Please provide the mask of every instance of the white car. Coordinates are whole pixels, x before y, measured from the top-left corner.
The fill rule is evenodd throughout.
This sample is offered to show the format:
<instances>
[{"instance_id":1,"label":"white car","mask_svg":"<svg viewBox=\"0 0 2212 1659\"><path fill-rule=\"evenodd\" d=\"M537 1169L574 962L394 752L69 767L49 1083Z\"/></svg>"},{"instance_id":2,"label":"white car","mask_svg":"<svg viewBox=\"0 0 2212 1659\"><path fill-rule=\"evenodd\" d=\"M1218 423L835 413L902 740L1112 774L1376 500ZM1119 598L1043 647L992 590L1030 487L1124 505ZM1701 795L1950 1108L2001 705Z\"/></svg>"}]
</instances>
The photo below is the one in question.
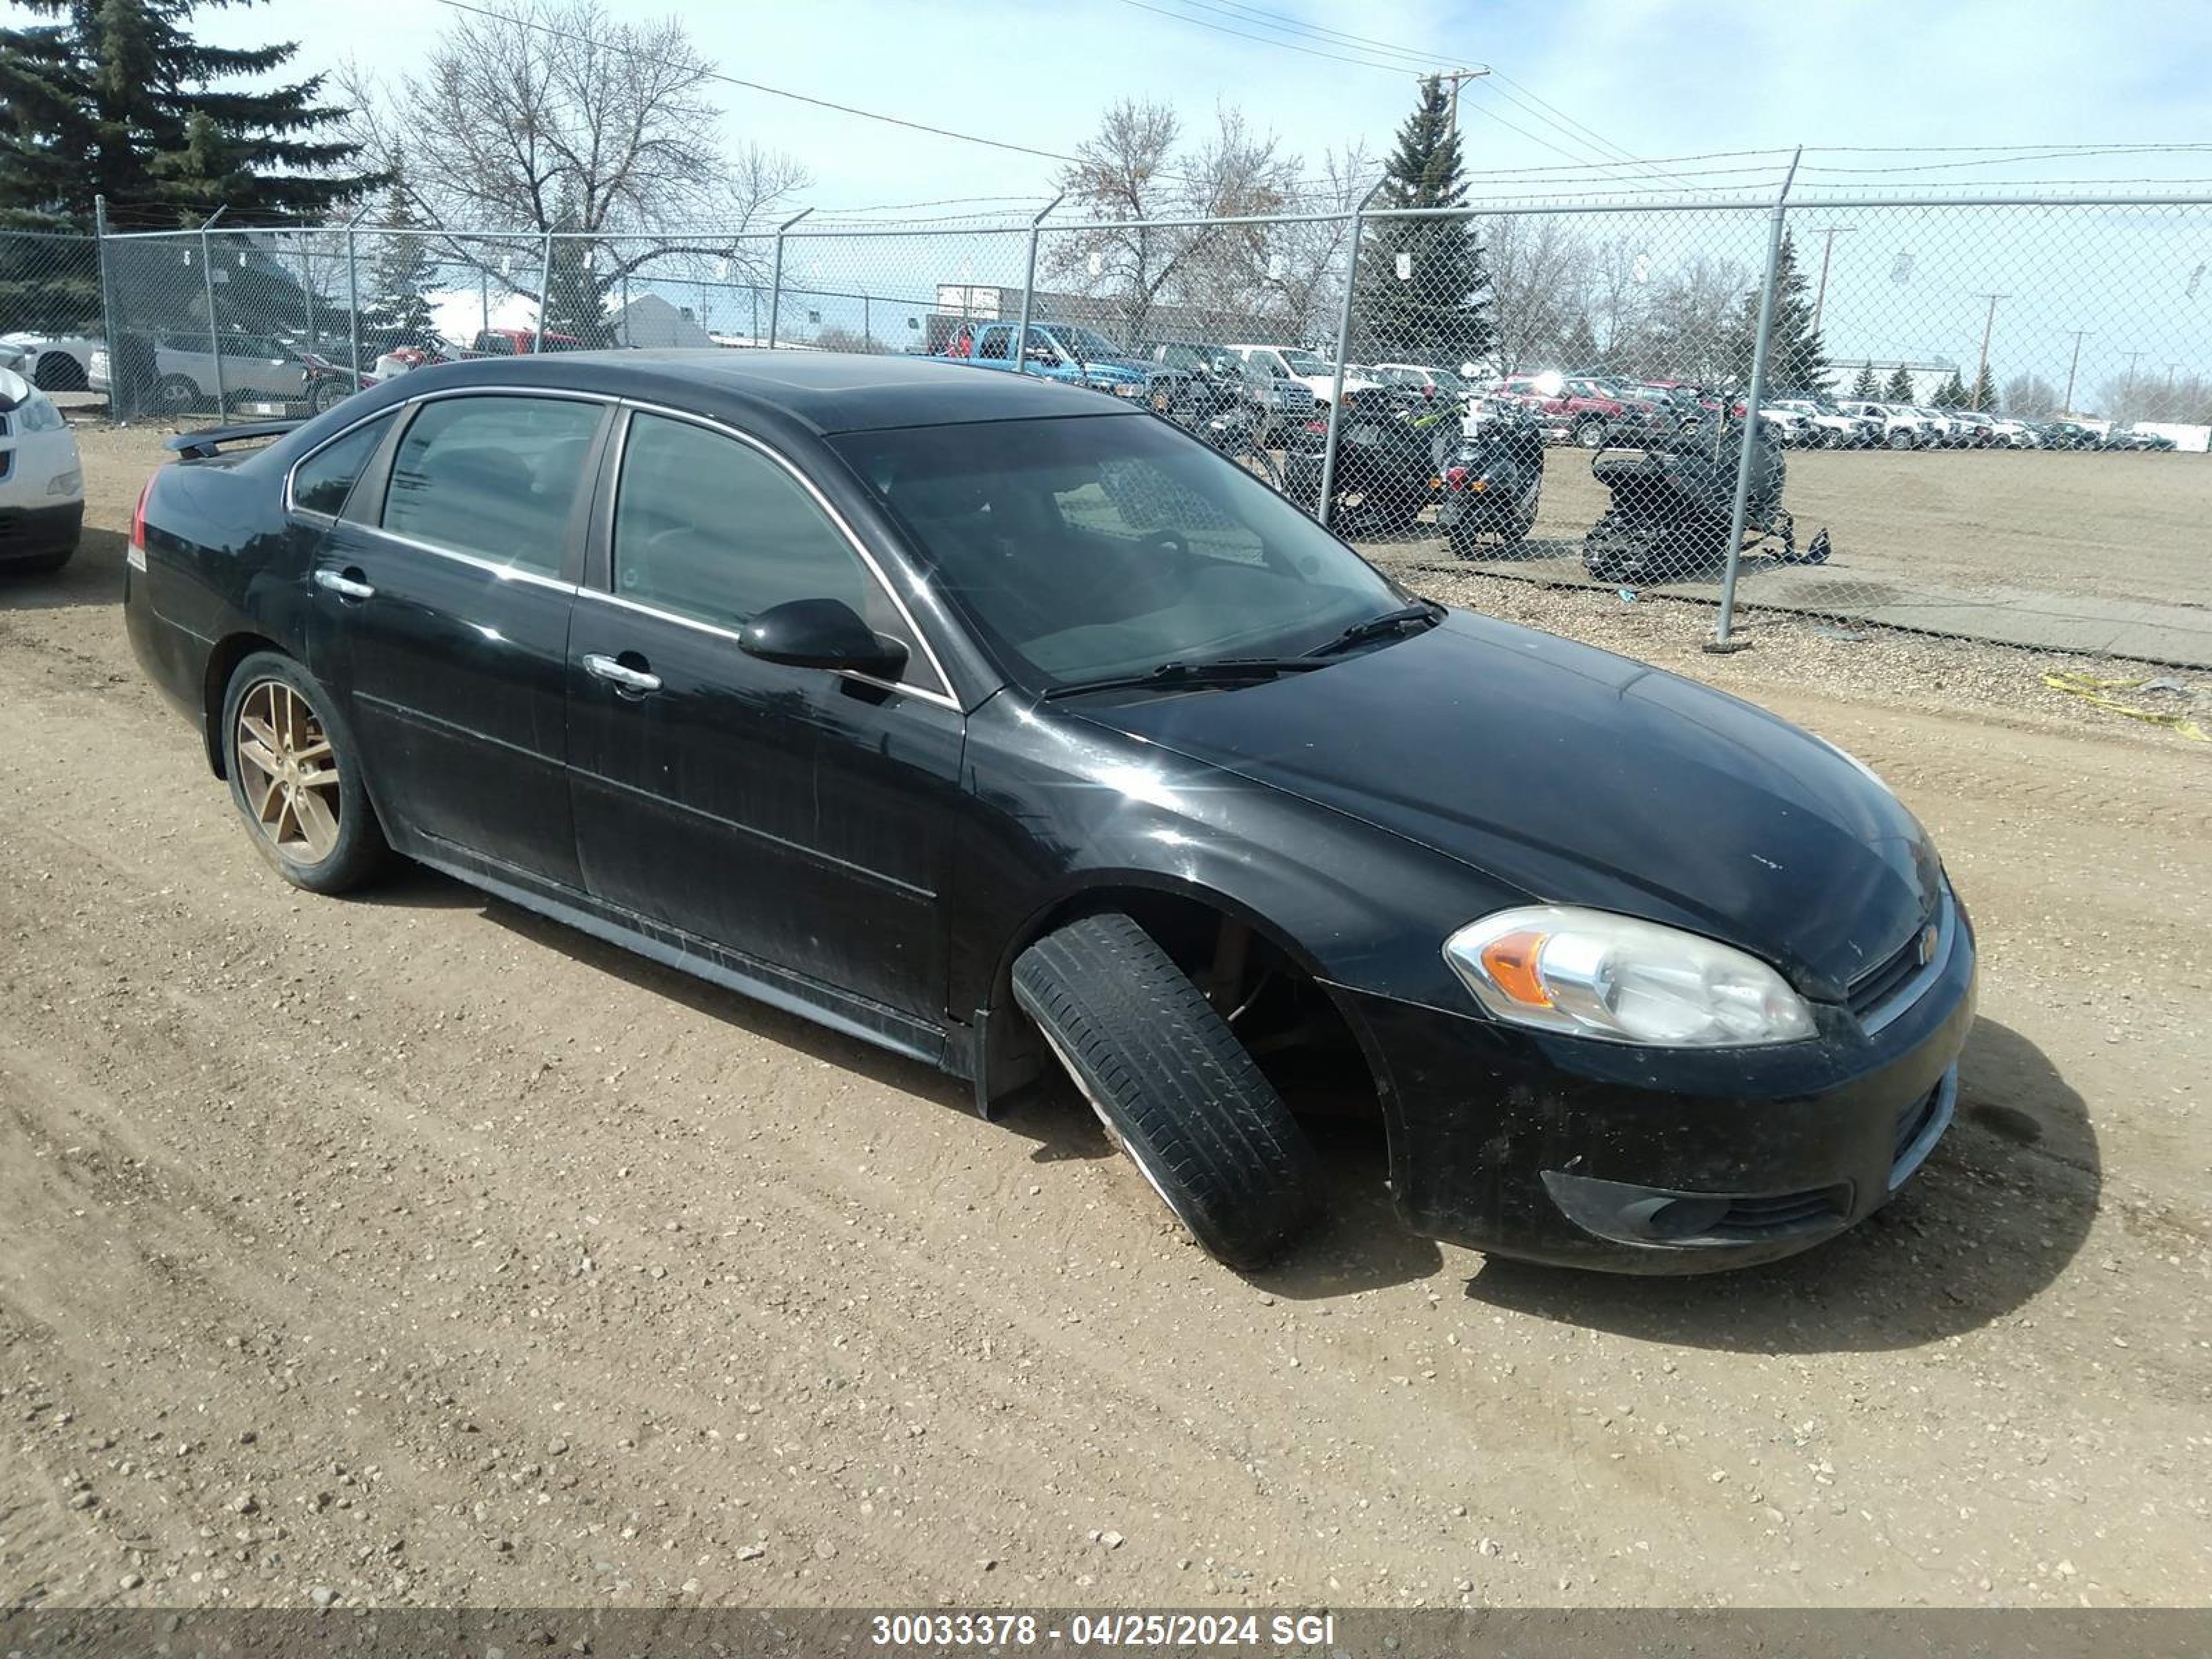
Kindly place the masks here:
<instances>
[{"instance_id":1,"label":"white car","mask_svg":"<svg viewBox=\"0 0 2212 1659\"><path fill-rule=\"evenodd\" d=\"M84 512L82 462L73 433L50 397L15 370L0 369L0 569L51 571L65 564L77 547Z\"/></svg>"},{"instance_id":2,"label":"white car","mask_svg":"<svg viewBox=\"0 0 2212 1659\"><path fill-rule=\"evenodd\" d=\"M279 337L231 332L222 337L219 376L216 356L204 331L167 331L155 339L155 383L151 389L155 413L173 416L213 404L219 381L226 401L242 404L254 399L293 406L307 400L307 363L295 345ZM94 352L88 377L92 391L109 392L112 368L109 355L103 346Z\"/></svg>"},{"instance_id":3,"label":"white car","mask_svg":"<svg viewBox=\"0 0 2212 1659\"><path fill-rule=\"evenodd\" d=\"M2041 447L2041 439L2035 428L2027 422L2014 417L1996 416L1992 419L1994 442L2000 447L2022 448Z\"/></svg>"},{"instance_id":4,"label":"white car","mask_svg":"<svg viewBox=\"0 0 2212 1659\"><path fill-rule=\"evenodd\" d=\"M0 362L22 374L34 386L46 392L88 390L93 355L101 346L99 339L90 337L22 331L0 335Z\"/></svg>"},{"instance_id":5,"label":"white car","mask_svg":"<svg viewBox=\"0 0 2212 1659\"><path fill-rule=\"evenodd\" d=\"M1782 399L1774 407L1802 418L1811 428L1808 441L1829 447L1868 447L1881 442L1881 428L1872 418L1846 412L1842 407L1807 399Z\"/></svg>"},{"instance_id":6,"label":"white car","mask_svg":"<svg viewBox=\"0 0 2212 1659\"><path fill-rule=\"evenodd\" d=\"M1335 366L1316 352L1296 347L1251 343L1228 343L1226 348L1268 375L1300 380L1312 391L1317 404L1325 410L1335 392ZM1380 383L1372 379L1354 374L1347 366L1343 383L1346 392L1371 389Z\"/></svg>"},{"instance_id":7,"label":"white car","mask_svg":"<svg viewBox=\"0 0 2212 1659\"><path fill-rule=\"evenodd\" d=\"M1837 404L1846 415L1863 417L1880 424L1880 442L1891 449L1905 449L1932 446L1939 440L1932 424L1917 410L1906 405L1863 400L1842 400Z\"/></svg>"}]
</instances>

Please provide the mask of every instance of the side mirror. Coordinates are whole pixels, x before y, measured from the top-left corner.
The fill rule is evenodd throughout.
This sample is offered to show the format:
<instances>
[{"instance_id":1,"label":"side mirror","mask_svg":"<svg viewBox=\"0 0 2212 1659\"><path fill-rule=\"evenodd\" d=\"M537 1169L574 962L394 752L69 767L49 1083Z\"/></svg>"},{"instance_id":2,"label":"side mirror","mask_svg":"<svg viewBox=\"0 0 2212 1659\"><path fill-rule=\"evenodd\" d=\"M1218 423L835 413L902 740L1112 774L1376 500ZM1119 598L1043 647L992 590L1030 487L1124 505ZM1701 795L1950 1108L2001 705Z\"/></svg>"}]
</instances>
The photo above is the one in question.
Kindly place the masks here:
<instances>
[{"instance_id":1,"label":"side mirror","mask_svg":"<svg viewBox=\"0 0 2212 1659\"><path fill-rule=\"evenodd\" d=\"M787 602L758 612L740 631L740 647L745 653L763 659L793 666L858 672L884 679L896 679L906 663L906 647L875 633L847 604L832 599L811 599Z\"/></svg>"}]
</instances>

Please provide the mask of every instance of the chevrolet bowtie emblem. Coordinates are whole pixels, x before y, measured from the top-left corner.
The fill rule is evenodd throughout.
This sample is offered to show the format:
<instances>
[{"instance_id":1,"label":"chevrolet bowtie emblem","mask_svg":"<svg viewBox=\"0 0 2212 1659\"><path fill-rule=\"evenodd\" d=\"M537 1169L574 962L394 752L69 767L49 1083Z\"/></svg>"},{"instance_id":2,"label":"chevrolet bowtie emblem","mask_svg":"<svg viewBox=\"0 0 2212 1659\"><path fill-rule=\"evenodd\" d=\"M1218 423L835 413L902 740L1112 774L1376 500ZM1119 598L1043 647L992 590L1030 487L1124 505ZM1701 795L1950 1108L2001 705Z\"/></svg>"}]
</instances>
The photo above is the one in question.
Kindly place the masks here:
<instances>
[{"instance_id":1,"label":"chevrolet bowtie emblem","mask_svg":"<svg viewBox=\"0 0 2212 1659\"><path fill-rule=\"evenodd\" d=\"M1939 938L1938 929L1933 923L1922 931L1917 943L1916 954L1917 963L1923 967L1931 962L1935 955Z\"/></svg>"}]
</instances>

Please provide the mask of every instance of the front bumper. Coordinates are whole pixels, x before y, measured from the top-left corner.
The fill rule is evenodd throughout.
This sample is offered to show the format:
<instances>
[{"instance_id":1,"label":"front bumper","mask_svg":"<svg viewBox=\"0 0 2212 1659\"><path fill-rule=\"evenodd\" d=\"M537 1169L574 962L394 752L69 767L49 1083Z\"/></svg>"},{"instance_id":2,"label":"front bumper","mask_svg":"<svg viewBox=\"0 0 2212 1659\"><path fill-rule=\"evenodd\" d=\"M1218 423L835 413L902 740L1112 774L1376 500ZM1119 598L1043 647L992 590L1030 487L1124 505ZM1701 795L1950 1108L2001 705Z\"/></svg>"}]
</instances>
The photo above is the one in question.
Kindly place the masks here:
<instances>
[{"instance_id":1,"label":"front bumper","mask_svg":"<svg viewBox=\"0 0 2212 1659\"><path fill-rule=\"evenodd\" d=\"M1383 1081L1394 1194L1402 1220L1414 1232L1509 1256L1626 1273L1683 1274L1749 1265L1790 1255L1847 1230L1887 1202L1924 1160L1951 1121L1957 1094L1957 1060L1974 1018L1976 949L1962 906L1940 971L1874 1036L1842 1007L1816 1006L1819 1035L1802 1042L1740 1050L1659 1051L1518 1031L1470 1012L1449 1012L1339 988Z\"/></svg>"},{"instance_id":2,"label":"front bumper","mask_svg":"<svg viewBox=\"0 0 2212 1659\"><path fill-rule=\"evenodd\" d=\"M74 550L80 539L85 508L82 500L26 507L0 504L0 566L15 560L37 558Z\"/></svg>"}]
</instances>

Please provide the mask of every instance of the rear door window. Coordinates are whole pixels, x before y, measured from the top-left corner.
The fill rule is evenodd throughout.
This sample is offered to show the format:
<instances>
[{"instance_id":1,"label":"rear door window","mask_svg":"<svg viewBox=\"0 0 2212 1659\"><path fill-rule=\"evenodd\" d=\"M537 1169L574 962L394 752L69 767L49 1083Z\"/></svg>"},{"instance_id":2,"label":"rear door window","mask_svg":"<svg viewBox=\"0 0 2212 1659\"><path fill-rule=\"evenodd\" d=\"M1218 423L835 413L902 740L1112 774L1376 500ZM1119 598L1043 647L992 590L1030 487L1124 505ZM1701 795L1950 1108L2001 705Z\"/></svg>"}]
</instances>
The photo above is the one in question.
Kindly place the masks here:
<instances>
[{"instance_id":1,"label":"rear door window","mask_svg":"<svg viewBox=\"0 0 2212 1659\"><path fill-rule=\"evenodd\" d=\"M341 512L361 471L391 427L391 417L386 415L363 423L315 452L297 465L292 478L292 508L335 517Z\"/></svg>"},{"instance_id":2,"label":"rear door window","mask_svg":"<svg viewBox=\"0 0 2212 1659\"><path fill-rule=\"evenodd\" d=\"M423 405L398 443L381 523L389 532L516 569L553 577L562 571L570 520L603 408L595 402L531 397L481 396L436 399Z\"/></svg>"}]
</instances>

